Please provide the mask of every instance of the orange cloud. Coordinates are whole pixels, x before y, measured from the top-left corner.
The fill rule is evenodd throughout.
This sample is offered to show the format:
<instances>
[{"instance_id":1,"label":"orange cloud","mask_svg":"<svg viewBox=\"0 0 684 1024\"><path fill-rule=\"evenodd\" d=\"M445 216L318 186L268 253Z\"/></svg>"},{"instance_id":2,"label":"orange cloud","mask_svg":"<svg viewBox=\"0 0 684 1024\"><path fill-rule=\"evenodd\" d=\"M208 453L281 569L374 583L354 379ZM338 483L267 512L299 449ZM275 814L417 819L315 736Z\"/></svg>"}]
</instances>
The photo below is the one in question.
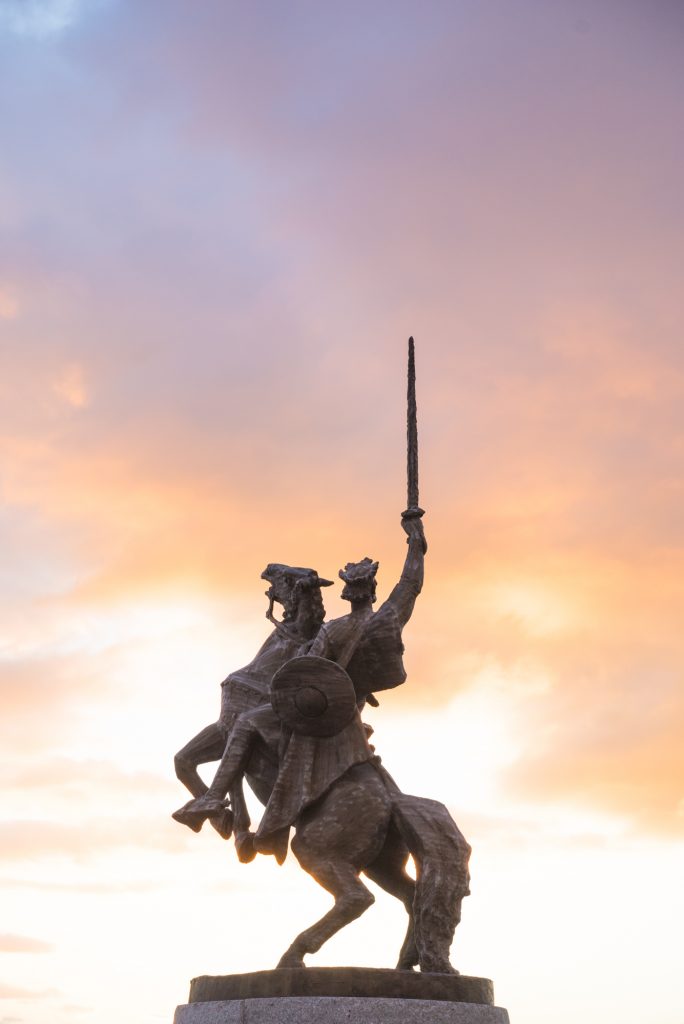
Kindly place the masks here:
<instances>
[{"instance_id":1,"label":"orange cloud","mask_svg":"<svg viewBox=\"0 0 684 1024\"><path fill-rule=\"evenodd\" d=\"M54 945L45 941L25 936L7 933L0 935L0 952L35 953L45 953L54 950Z\"/></svg>"}]
</instances>

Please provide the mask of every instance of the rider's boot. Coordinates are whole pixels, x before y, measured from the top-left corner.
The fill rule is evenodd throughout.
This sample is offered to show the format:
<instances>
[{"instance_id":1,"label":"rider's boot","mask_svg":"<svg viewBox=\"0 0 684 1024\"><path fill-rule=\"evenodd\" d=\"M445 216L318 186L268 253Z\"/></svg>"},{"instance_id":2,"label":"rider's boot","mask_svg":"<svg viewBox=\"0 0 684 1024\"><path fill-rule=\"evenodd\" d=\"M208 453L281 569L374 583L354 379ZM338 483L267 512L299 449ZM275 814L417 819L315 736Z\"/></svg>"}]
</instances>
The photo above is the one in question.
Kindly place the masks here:
<instances>
[{"instance_id":1,"label":"rider's boot","mask_svg":"<svg viewBox=\"0 0 684 1024\"><path fill-rule=\"evenodd\" d=\"M223 812L220 817L212 817L209 819L211 825L214 829L222 838L226 840L230 839L233 831L233 813L230 808L224 807Z\"/></svg>"}]
</instances>

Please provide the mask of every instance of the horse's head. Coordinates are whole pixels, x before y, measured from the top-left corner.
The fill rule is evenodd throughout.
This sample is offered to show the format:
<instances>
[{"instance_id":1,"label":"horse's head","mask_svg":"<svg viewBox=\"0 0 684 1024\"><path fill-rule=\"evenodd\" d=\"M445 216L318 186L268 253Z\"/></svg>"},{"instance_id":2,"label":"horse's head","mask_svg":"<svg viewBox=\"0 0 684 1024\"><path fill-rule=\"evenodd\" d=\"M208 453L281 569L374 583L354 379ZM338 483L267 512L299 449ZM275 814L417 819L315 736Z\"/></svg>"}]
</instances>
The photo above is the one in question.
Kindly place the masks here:
<instances>
[{"instance_id":1,"label":"horse's head","mask_svg":"<svg viewBox=\"0 0 684 1024\"><path fill-rule=\"evenodd\" d=\"M273 609L276 602L283 606L283 622L304 622L308 625L307 631L314 635L324 618L325 614L321 593L321 587L333 585L331 581L321 578L315 570L308 568L294 567L279 563L270 563L260 576L271 584L265 594L269 599L268 618L274 622Z\"/></svg>"}]
</instances>

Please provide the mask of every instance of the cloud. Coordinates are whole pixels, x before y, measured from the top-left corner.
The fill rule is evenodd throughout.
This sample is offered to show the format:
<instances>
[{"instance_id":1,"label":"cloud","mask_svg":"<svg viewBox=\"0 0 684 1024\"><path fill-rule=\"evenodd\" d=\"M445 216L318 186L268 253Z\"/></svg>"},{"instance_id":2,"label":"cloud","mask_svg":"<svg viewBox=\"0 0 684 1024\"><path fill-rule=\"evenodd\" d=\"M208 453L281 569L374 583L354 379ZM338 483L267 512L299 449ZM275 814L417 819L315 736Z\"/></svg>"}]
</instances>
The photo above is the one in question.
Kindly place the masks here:
<instances>
[{"instance_id":1,"label":"cloud","mask_svg":"<svg viewBox=\"0 0 684 1024\"><path fill-rule=\"evenodd\" d=\"M51 952L55 948L53 944L37 939L20 935L6 933L0 935L0 953L14 952L19 953L44 953Z\"/></svg>"},{"instance_id":2,"label":"cloud","mask_svg":"<svg viewBox=\"0 0 684 1024\"><path fill-rule=\"evenodd\" d=\"M78 409L83 408L89 404L89 398L84 369L80 364L72 363L64 368L53 384L53 391L69 405Z\"/></svg>"},{"instance_id":3,"label":"cloud","mask_svg":"<svg viewBox=\"0 0 684 1024\"><path fill-rule=\"evenodd\" d=\"M60 994L59 990L54 988L49 988L38 990L28 989L8 984L0 983L0 999L39 999L50 998Z\"/></svg>"},{"instance_id":4,"label":"cloud","mask_svg":"<svg viewBox=\"0 0 684 1024\"><path fill-rule=\"evenodd\" d=\"M19 312L19 305L11 289L6 287L0 286L0 319L11 320L15 318Z\"/></svg>"},{"instance_id":5,"label":"cloud","mask_svg":"<svg viewBox=\"0 0 684 1024\"><path fill-rule=\"evenodd\" d=\"M117 896L123 894L152 892L164 887L165 883L154 881L127 880L126 882L63 882L47 881L36 879L23 879L10 877L0 878L0 886L11 890L26 889L48 892L65 892L75 895L110 895Z\"/></svg>"},{"instance_id":6,"label":"cloud","mask_svg":"<svg viewBox=\"0 0 684 1024\"><path fill-rule=\"evenodd\" d=\"M569 656L563 679L554 691L540 697L537 708L532 710L532 720L538 731L530 741L524 757L512 770L507 781L515 793L523 792L529 797L547 800L566 800L629 816L641 826L681 836L684 825L679 809L683 797L684 757L681 745L684 716L681 673L655 656L640 663L635 656L613 660L609 673L603 660L599 686L596 679L586 675L586 665L577 664L573 675L573 659Z\"/></svg>"},{"instance_id":7,"label":"cloud","mask_svg":"<svg viewBox=\"0 0 684 1024\"><path fill-rule=\"evenodd\" d=\"M81 825L63 824L54 821L36 820L19 820L2 823L0 827L0 859L7 862L40 860L47 857L64 857L77 862L82 862L113 849L131 847L141 850L163 850L169 853L186 851L189 842L177 827L172 828L166 821L151 828L147 819L143 818L120 819L116 818L99 818Z\"/></svg>"},{"instance_id":8,"label":"cloud","mask_svg":"<svg viewBox=\"0 0 684 1024\"><path fill-rule=\"evenodd\" d=\"M110 762L91 759L75 760L64 757L54 757L37 761L33 758L21 766L10 763L1 766L6 789L61 789L74 788L79 791L87 788L101 793L106 791L109 797L128 796L133 792L144 792L149 796L168 795L172 785L168 778L148 772L129 772Z\"/></svg>"},{"instance_id":9,"label":"cloud","mask_svg":"<svg viewBox=\"0 0 684 1024\"><path fill-rule=\"evenodd\" d=\"M32 657L28 655L0 663L0 695L2 699L3 713L0 730L5 750L13 750L20 754L28 749L47 751L58 746L80 729L76 708L84 713L85 709L111 700L117 690L104 672L97 656L91 659L86 655Z\"/></svg>"},{"instance_id":10,"label":"cloud","mask_svg":"<svg viewBox=\"0 0 684 1024\"><path fill-rule=\"evenodd\" d=\"M19 36L43 38L64 31L75 21L83 0L5 0L0 11L0 28L6 28Z\"/></svg>"}]
</instances>

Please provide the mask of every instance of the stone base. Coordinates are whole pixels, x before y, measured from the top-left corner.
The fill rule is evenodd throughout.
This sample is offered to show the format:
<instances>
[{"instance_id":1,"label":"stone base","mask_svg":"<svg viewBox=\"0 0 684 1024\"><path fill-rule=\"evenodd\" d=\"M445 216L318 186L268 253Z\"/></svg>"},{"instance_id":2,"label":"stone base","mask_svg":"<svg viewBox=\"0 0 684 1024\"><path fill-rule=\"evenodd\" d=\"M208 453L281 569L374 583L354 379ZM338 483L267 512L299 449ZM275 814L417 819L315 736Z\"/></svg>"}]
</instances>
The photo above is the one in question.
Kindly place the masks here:
<instances>
[{"instance_id":1,"label":"stone base","mask_svg":"<svg viewBox=\"0 0 684 1024\"><path fill-rule=\"evenodd\" d=\"M357 967L309 967L311 968L279 969L221 976L202 976L192 979L188 1003L278 997L355 997L417 999L483 1004L494 1004L493 984L489 979L452 974L433 973L404 970Z\"/></svg>"},{"instance_id":2,"label":"stone base","mask_svg":"<svg viewBox=\"0 0 684 1024\"><path fill-rule=\"evenodd\" d=\"M486 1004L398 998L332 997L283 997L197 1002L177 1007L173 1024L509 1024L508 1014L505 1009Z\"/></svg>"},{"instance_id":3,"label":"stone base","mask_svg":"<svg viewBox=\"0 0 684 1024\"><path fill-rule=\"evenodd\" d=\"M456 975L350 967L329 968L282 969L227 976L202 976L191 981L189 1004L177 1007L173 1024L509 1024L508 1011L493 1005L493 986L489 979Z\"/></svg>"}]
</instances>

